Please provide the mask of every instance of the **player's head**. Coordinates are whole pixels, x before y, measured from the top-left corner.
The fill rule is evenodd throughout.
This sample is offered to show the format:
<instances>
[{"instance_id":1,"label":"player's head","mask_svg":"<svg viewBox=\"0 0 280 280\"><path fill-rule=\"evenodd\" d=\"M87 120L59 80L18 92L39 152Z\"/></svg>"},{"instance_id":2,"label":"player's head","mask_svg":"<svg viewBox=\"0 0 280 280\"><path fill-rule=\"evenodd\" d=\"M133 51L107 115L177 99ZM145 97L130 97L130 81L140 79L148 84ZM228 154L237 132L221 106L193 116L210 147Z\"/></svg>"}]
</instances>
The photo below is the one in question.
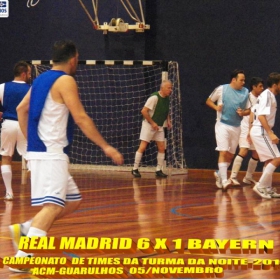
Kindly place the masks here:
<instances>
[{"instance_id":1,"label":"player's head","mask_svg":"<svg viewBox=\"0 0 280 280\"><path fill-rule=\"evenodd\" d=\"M259 96L264 89L264 82L262 78L258 77L253 77L250 82L250 91L256 94L256 96Z\"/></svg>"},{"instance_id":2,"label":"player's head","mask_svg":"<svg viewBox=\"0 0 280 280\"><path fill-rule=\"evenodd\" d=\"M271 73L270 73L267 79L267 84L268 88L272 89L273 92L277 94L280 94L280 74L277 72L273 72Z\"/></svg>"},{"instance_id":3,"label":"player's head","mask_svg":"<svg viewBox=\"0 0 280 280\"><path fill-rule=\"evenodd\" d=\"M231 85L234 89L238 90L242 89L245 83L245 77L244 70L236 69L231 73L230 77L231 81Z\"/></svg>"},{"instance_id":4,"label":"player's head","mask_svg":"<svg viewBox=\"0 0 280 280\"><path fill-rule=\"evenodd\" d=\"M15 78L18 79L19 79L27 83L29 83L31 79L31 67L27 62L23 61L20 61L15 64L13 72Z\"/></svg>"},{"instance_id":5,"label":"player's head","mask_svg":"<svg viewBox=\"0 0 280 280\"><path fill-rule=\"evenodd\" d=\"M169 80L165 80L163 81L162 82L160 88L160 92L163 97L167 97L170 96L170 95L172 91L172 82Z\"/></svg>"},{"instance_id":6,"label":"player's head","mask_svg":"<svg viewBox=\"0 0 280 280\"><path fill-rule=\"evenodd\" d=\"M74 75L76 71L78 62L78 53L77 49L75 45L72 41L68 40L62 40L60 41L56 41L53 46L52 53L52 58L54 65L64 64L68 64L69 62L70 70L70 75Z\"/></svg>"}]
</instances>

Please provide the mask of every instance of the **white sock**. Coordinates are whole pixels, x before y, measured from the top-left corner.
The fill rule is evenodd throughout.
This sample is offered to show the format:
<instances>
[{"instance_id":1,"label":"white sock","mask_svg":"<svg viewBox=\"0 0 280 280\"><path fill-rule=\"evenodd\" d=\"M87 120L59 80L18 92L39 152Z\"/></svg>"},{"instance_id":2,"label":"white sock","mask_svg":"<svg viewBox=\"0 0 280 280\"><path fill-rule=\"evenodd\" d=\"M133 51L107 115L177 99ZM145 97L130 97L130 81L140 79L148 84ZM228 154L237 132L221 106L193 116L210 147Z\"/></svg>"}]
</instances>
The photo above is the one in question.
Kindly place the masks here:
<instances>
[{"instance_id":1,"label":"white sock","mask_svg":"<svg viewBox=\"0 0 280 280\"><path fill-rule=\"evenodd\" d=\"M2 179L3 177L4 184L6 188L6 193L13 194L12 185L11 187L12 183L12 172L11 165L2 165L1 167Z\"/></svg>"},{"instance_id":2,"label":"white sock","mask_svg":"<svg viewBox=\"0 0 280 280\"><path fill-rule=\"evenodd\" d=\"M47 232L44 231L40 229L34 227L30 227L29 231L28 232L27 237L42 237L47 235ZM15 257L21 257L32 256L35 254L31 253L27 253L21 250L18 250L17 255L16 253Z\"/></svg>"},{"instance_id":3,"label":"white sock","mask_svg":"<svg viewBox=\"0 0 280 280\"><path fill-rule=\"evenodd\" d=\"M237 155L234 160L232 168L231 177L233 178L237 178L238 173L241 167L243 161L243 157L242 157L239 155Z\"/></svg>"},{"instance_id":4,"label":"white sock","mask_svg":"<svg viewBox=\"0 0 280 280\"><path fill-rule=\"evenodd\" d=\"M261 188L265 188L271 185L272 179L272 175L276 168L273 164L269 163L264 169L263 173L259 181L260 186Z\"/></svg>"},{"instance_id":5,"label":"white sock","mask_svg":"<svg viewBox=\"0 0 280 280\"><path fill-rule=\"evenodd\" d=\"M137 152L136 151L134 165L133 170L139 169L137 168L139 167L142 157L143 154L138 152Z\"/></svg>"},{"instance_id":6,"label":"white sock","mask_svg":"<svg viewBox=\"0 0 280 280\"><path fill-rule=\"evenodd\" d=\"M228 163L226 162L221 162L223 163L218 163L219 171L219 175L222 181L227 180L227 173Z\"/></svg>"},{"instance_id":7,"label":"white sock","mask_svg":"<svg viewBox=\"0 0 280 280\"><path fill-rule=\"evenodd\" d=\"M254 172L255 172L258 162L259 161L253 158L250 158L248 165L247 170L245 177L248 178L252 178Z\"/></svg>"},{"instance_id":8,"label":"white sock","mask_svg":"<svg viewBox=\"0 0 280 280\"><path fill-rule=\"evenodd\" d=\"M26 237L31 226L32 220L33 219L29 220L21 224L21 231Z\"/></svg>"},{"instance_id":9,"label":"white sock","mask_svg":"<svg viewBox=\"0 0 280 280\"><path fill-rule=\"evenodd\" d=\"M157 164L156 171L158 171L162 170L163 165L165 156L165 153L158 153L157 156Z\"/></svg>"}]
</instances>

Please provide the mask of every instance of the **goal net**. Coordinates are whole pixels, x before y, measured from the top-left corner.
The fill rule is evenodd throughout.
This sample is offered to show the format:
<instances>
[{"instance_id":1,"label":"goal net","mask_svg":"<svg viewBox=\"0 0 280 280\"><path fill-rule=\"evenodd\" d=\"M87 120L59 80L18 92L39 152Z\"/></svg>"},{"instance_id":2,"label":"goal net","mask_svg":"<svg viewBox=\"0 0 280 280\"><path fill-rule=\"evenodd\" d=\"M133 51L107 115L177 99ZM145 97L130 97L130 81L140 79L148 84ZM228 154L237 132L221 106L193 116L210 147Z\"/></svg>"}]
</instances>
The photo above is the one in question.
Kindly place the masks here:
<instances>
[{"instance_id":1,"label":"goal net","mask_svg":"<svg viewBox=\"0 0 280 280\"><path fill-rule=\"evenodd\" d=\"M170 112L172 123L172 130L166 130L166 166L165 172L171 174L186 173L187 169L183 152L182 129L182 118L181 99L178 62L150 61L80 61L75 78L77 82L79 90L80 98L88 114L94 121L97 127L107 142L117 149L123 154L125 161L124 166L117 166L113 164L110 158L106 157L99 147L92 143L82 132L78 127L75 127L73 142L69 156L71 164L71 168L92 168L104 170L118 170L122 171L131 170L134 162L134 158L140 142L139 137L141 127L142 119L141 111L148 97L154 92L158 91L162 80L167 78L173 82L173 91L170 100L171 104L170 108ZM157 152L156 144L152 141L143 155L141 165L141 172L155 171ZM51 68L51 61L31 61L32 65L32 75L33 79L43 72Z\"/></svg>"}]
</instances>

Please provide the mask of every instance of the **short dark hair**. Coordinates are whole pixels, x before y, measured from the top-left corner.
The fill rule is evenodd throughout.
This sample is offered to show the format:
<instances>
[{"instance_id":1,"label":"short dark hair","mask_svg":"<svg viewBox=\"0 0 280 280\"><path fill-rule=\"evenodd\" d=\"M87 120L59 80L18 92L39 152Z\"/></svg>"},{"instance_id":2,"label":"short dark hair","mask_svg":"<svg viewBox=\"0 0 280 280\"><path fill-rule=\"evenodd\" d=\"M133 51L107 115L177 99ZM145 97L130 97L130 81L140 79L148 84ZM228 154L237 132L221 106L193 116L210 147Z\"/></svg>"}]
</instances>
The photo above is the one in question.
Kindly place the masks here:
<instances>
[{"instance_id":1,"label":"short dark hair","mask_svg":"<svg viewBox=\"0 0 280 280\"><path fill-rule=\"evenodd\" d=\"M237 78L238 74L244 74L244 70L239 69L235 69L234 72L233 70L230 76L230 80L234 79L232 78Z\"/></svg>"},{"instance_id":2,"label":"short dark hair","mask_svg":"<svg viewBox=\"0 0 280 280\"><path fill-rule=\"evenodd\" d=\"M52 51L52 59L54 63L65 62L66 62L70 59L76 56L77 52L77 49L75 45L72 41L68 40L62 40L60 41L56 41L53 46Z\"/></svg>"},{"instance_id":3,"label":"short dark hair","mask_svg":"<svg viewBox=\"0 0 280 280\"><path fill-rule=\"evenodd\" d=\"M272 87L274 83L275 84L279 84L280 80L280 74L277 72L274 72L270 73L267 79L267 85L268 87Z\"/></svg>"},{"instance_id":4,"label":"short dark hair","mask_svg":"<svg viewBox=\"0 0 280 280\"><path fill-rule=\"evenodd\" d=\"M264 82L262 78L258 77L252 77L251 81L250 82L250 90L254 89L253 88L253 86L257 86L261 83L264 84Z\"/></svg>"},{"instance_id":5,"label":"short dark hair","mask_svg":"<svg viewBox=\"0 0 280 280\"><path fill-rule=\"evenodd\" d=\"M30 64L29 64L25 61L20 61L16 63L13 70L14 77L18 77L19 76L23 73L27 73L28 72L28 68L31 67Z\"/></svg>"}]
</instances>

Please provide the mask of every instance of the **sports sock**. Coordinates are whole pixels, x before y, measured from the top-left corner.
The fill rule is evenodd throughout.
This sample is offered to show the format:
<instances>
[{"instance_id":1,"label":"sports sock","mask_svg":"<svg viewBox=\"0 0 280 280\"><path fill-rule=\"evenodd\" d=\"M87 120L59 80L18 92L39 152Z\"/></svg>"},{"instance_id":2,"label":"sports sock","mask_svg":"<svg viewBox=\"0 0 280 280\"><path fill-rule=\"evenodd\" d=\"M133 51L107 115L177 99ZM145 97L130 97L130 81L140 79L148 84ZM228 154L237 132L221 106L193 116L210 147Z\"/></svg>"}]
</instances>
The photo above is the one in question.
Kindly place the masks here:
<instances>
[{"instance_id":1,"label":"sports sock","mask_svg":"<svg viewBox=\"0 0 280 280\"><path fill-rule=\"evenodd\" d=\"M21 232L25 235L27 236L29 230L31 226L32 220L33 219L29 220L21 224Z\"/></svg>"},{"instance_id":2,"label":"sports sock","mask_svg":"<svg viewBox=\"0 0 280 280\"><path fill-rule=\"evenodd\" d=\"M236 178L241 167L243 161L243 157L239 155L237 155L234 160L232 168L231 176L232 178Z\"/></svg>"},{"instance_id":3,"label":"sports sock","mask_svg":"<svg viewBox=\"0 0 280 280\"><path fill-rule=\"evenodd\" d=\"M137 152L136 151L135 158L133 169L134 170L138 169L139 166L142 158L142 155L144 154Z\"/></svg>"},{"instance_id":4,"label":"sports sock","mask_svg":"<svg viewBox=\"0 0 280 280\"><path fill-rule=\"evenodd\" d=\"M40 229L34 227L30 227L29 231L28 232L27 237L42 237L47 235L47 232L44 231ZM16 253L15 257L21 257L32 256L35 254L31 253L27 253L21 250L18 250L17 255Z\"/></svg>"},{"instance_id":5,"label":"sports sock","mask_svg":"<svg viewBox=\"0 0 280 280\"><path fill-rule=\"evenodd\" d=\"M259 181L260 187L266 188L267 186L271 185L272 179L272 175L276 168L273 164L269 163L264 169L263 173Z\"/></svg>"},{"instance_id":6,"label":"sports sock","mask_svg":"<svg viewBox=\"0 0 280 280\"><path fill-rule=\"evenodd\" d=\"M228 163L226 162L221 162L223 163L218 163L219 170L219 174L220 176L222 181L227 180L227 173Z\"/></svg>"},{"instance_id":7,"label":"sports sock","mask_svg":"<svg viewBox=\"0 0 280 280\"><path fill-rule=\"evenodd\" d=\"M156 171L158 171L162 170L163 162L164 164L165 153L158 153L157 156L157 164Z\"/></svg>"},{"instance_id":8,"label":"sports sock","mask_svg":"<svg viewBox=\"0 0 280 280\"><path fill-rule=\"evenodd\" d=\"M254 172L255 172L258 162L259 161L253 158L250 158L248 165L247 170L245 177L248 178L252 178Z\"/></svg>"},{"instance_id":9,"label":"sports sock","mask_svg":"<svg viewBox=\"0 0 280 280\"><path fill-rule=\"evenodd\" d=\"M6 193L8 193L12 195L13 195L12 184L12 172L11 165L3 165L2 164L1 169L2 176L6 190Z\"/></svg>"}]
</instances>

